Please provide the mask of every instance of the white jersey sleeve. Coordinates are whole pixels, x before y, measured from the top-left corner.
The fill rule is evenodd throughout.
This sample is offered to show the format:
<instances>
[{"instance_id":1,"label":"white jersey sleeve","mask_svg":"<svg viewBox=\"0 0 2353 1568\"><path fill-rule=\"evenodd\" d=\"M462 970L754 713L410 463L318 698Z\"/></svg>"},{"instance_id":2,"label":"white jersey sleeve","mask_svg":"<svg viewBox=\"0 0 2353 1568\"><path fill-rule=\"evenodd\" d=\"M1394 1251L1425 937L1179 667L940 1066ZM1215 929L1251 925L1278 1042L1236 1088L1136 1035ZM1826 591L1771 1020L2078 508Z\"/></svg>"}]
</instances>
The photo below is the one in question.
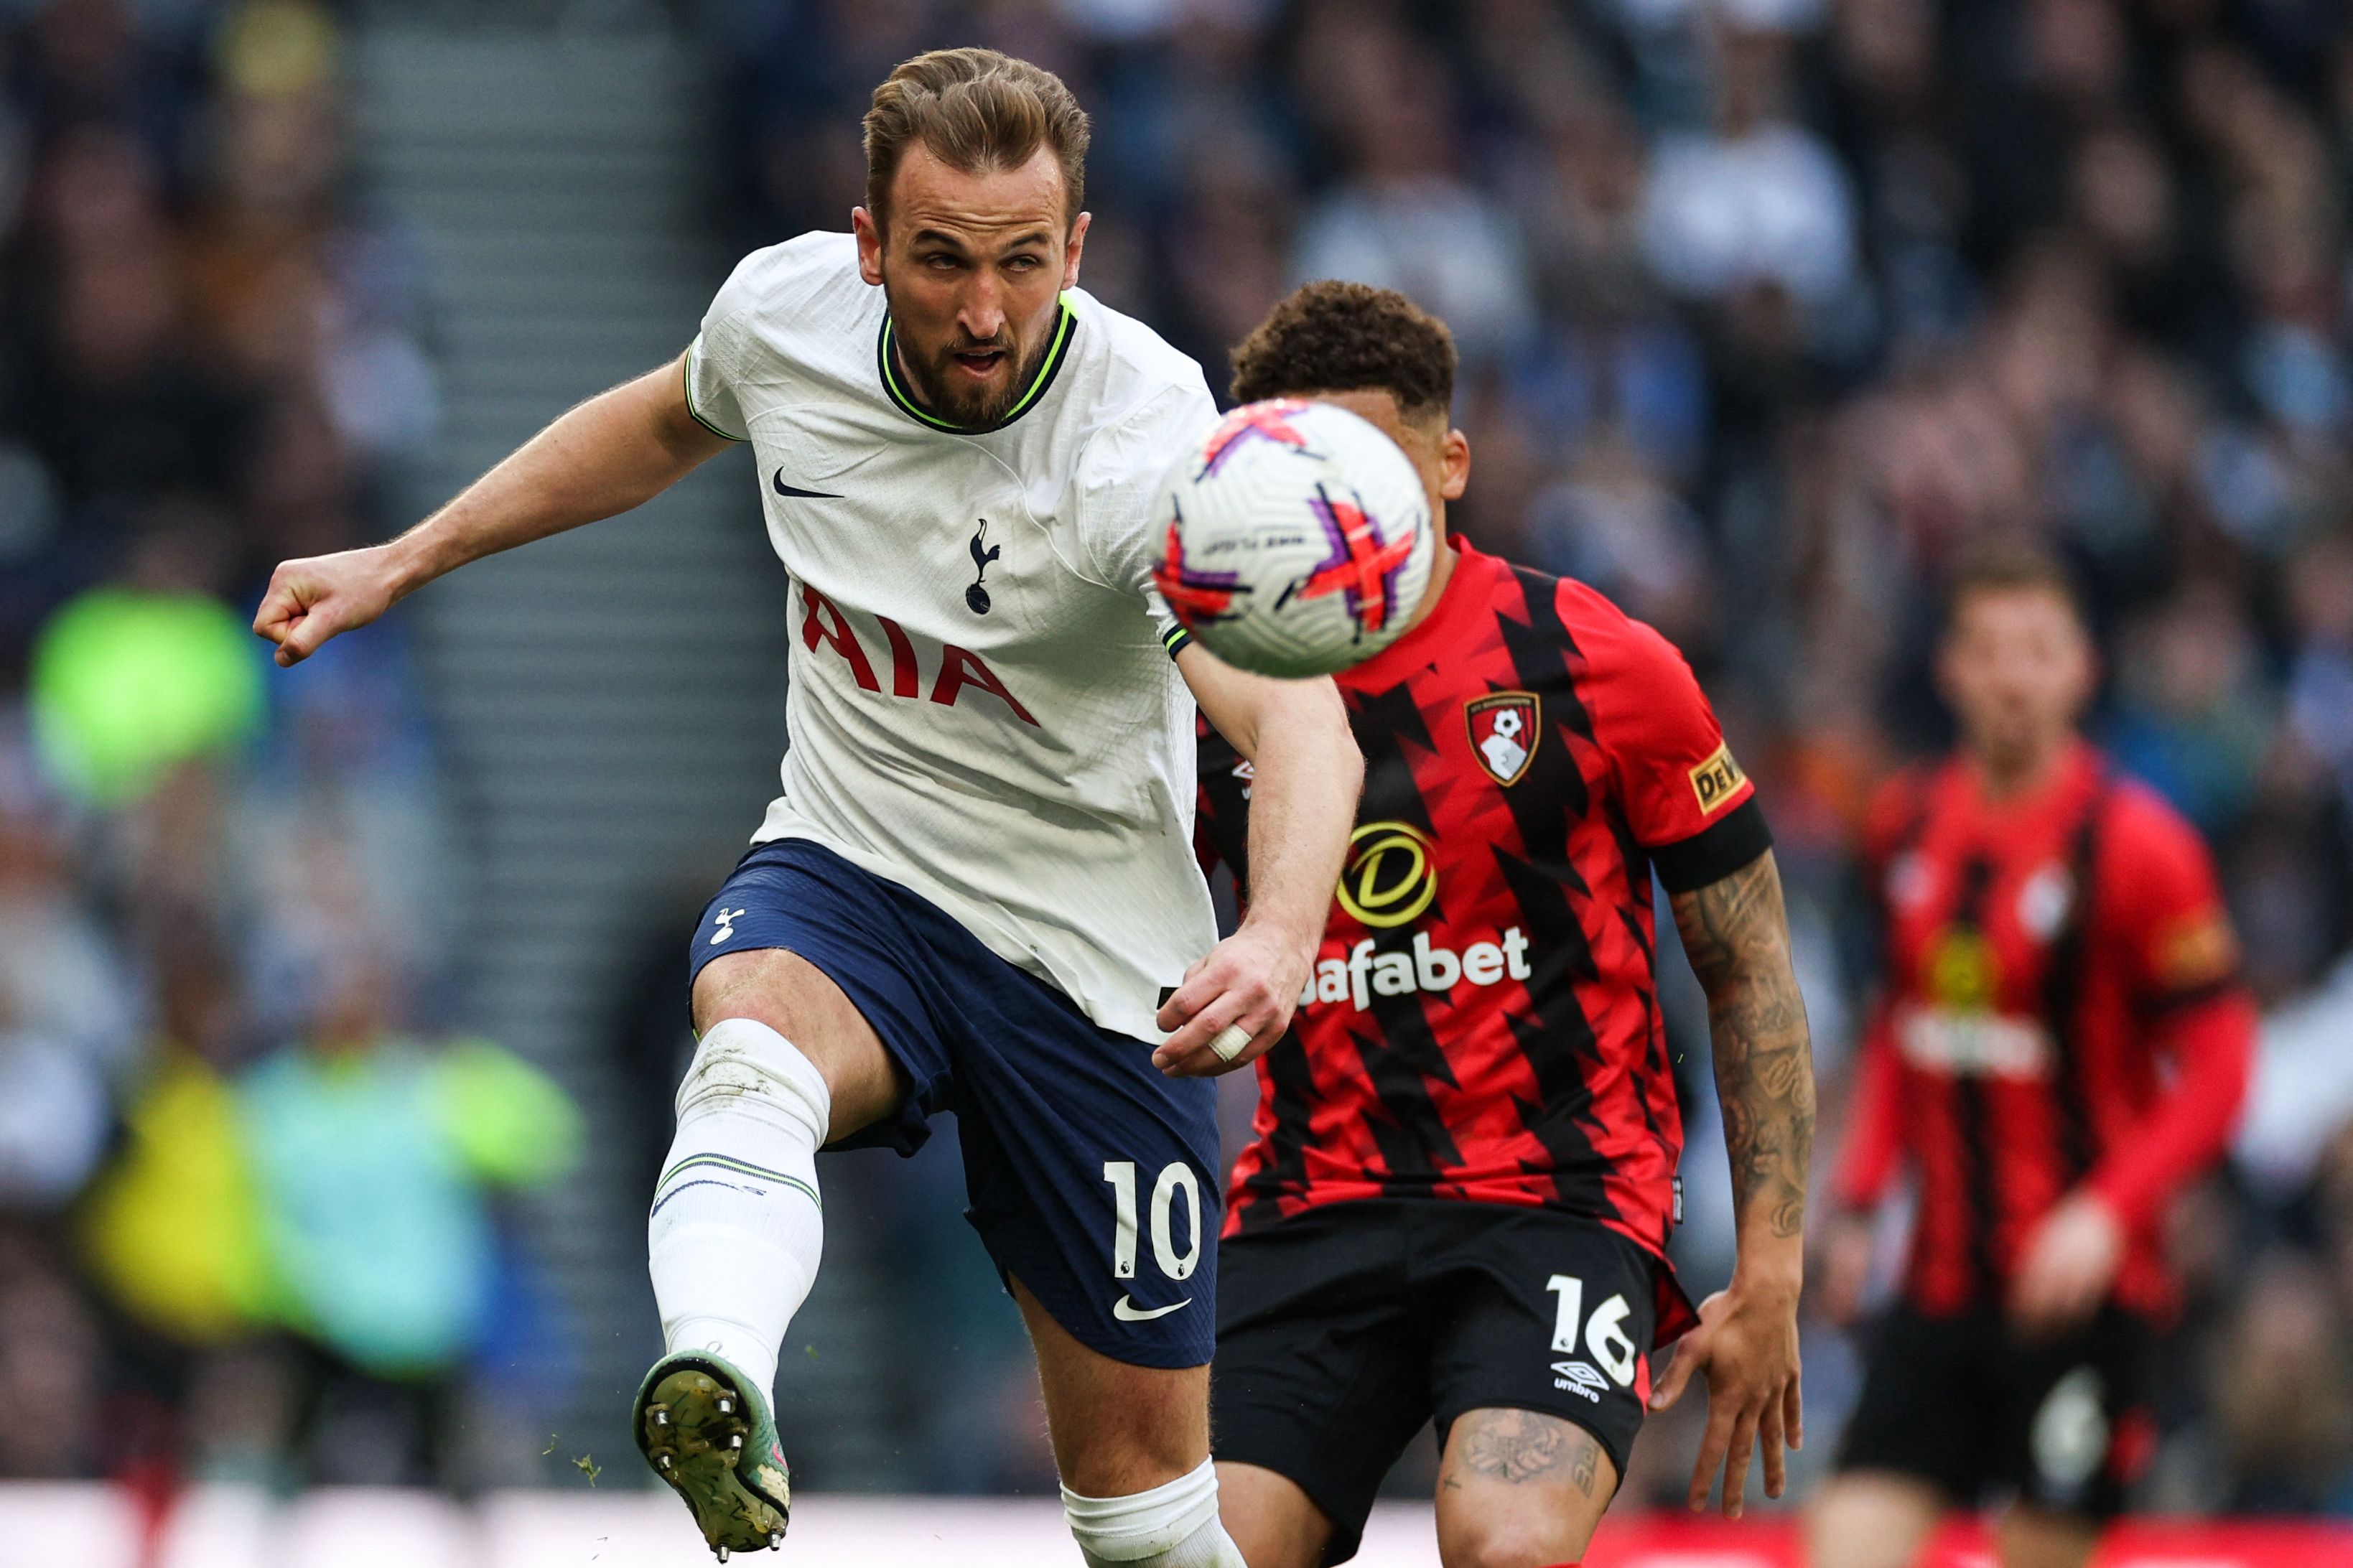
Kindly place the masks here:
<instances>
[{"instance_id":1,"label":"white jersey sleeve","mask_svg":"<svg viewBox=\"0 0 2353 1568\"><path fill-rule=\"evenodd\" d=\"M1079 466L1080 544L1087 557L1087 567L1104 586L1142 595L1164 646L1174 647L1179 638L1177 623L1153 585L1152 572L1166 547L1156 508L1174 466L1171 455L1187 456L1218 418L1217 407L1197 367L1187 381L1172 384L1116 424L1103 428L1088 443Z\"/></svg>"},{"instance_id":2,"label":"white jersey sleeve","mask_svg":"<svg viewBox=\"0 0 2353 1568\"><path fill-rule=\"evenodd\" d=\"M714 299L685 355L684 389L689 412L700 425L726 439L742 443L750 439L737 394L750 300L757 289L753 272L759 258L757 254L742 261Z\"/></svg>"},{"instance_id":3,"label":"white jersey sleeve","mask_svg":"<svg viewBox=\"0 0 2353 1568\"><path fill-rule=\"evenodd\" d=\"M775 326L779 318L806 318L814 324L853 320L862 289L853 269L846 279L838 263L842 236L812 234L748 254L738 263L713 299L685 356L685 395L690 413L701 425L731 442L752 439L745 411L774 398L778 369Z\"/></svg>"}]
</instances>

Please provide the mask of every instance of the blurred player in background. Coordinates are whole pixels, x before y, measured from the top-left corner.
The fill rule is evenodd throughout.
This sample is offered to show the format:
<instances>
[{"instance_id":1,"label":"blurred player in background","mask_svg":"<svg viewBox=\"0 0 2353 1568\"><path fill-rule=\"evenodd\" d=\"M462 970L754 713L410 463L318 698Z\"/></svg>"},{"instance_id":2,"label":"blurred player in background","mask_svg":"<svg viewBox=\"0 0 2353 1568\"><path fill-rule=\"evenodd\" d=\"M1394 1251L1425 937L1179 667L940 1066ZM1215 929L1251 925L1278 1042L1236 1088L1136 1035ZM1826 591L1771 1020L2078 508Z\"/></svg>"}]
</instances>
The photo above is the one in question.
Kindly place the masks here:
<instances>
[{"instance_id":1,"label":"blurred player in background","mask_svg":"<svg viewBox=\"0 0 2353 1568\"><path fill-rule=\"evenodd\" d=\"M870 189L850 234L809 234L743 260L681 359L574 409L422 525L386 546L280 566L255 625L290 665L438 575L481 556L629 509L736 441L753 443L770 537L788 571L794 640L784 793L691 939L697 1056L678 1095L679 1127L649 1220L650 1267L667 1341L632 1413L636 1438L720 1554L782 1540L788 1481L769 1408L780 1341L818 1270L822 1228L815 1152L852 1137L913 1152L935 1110L956 1109L975 1225L1019 1303L1035 1342L1069 1519L1089 1564L1240 1568L1219 1523L1207 1426L1219 1157L1208 1074L1239 1065L1282 1037L1311 966L1361 774L1332 685L1242 676L1187 645L1148 587L1160 479L1216 416L1198 365L1075 288L1088 217L1081 209L1087 117L1050 72L981 49L911 59L877 89L865 124ZM1262 875L1253 917L1222 944L1190 846L1194 701L1260 772L1250 829Z\"/></svg>"},{"instance_id":2,"label":"blurred player in background","mask_svg":"<svg viewBox=\"0 0 2353 1568\"><path fill-rule=\"evenodd\" d=\"M2000 1537L2009 1568L2083 1564L2153 1447L2151 1338L2170 1300L2158 1233L2168 1198L2215 1160L2226 1143L2247 1079L2254 1018L2207 851L2193 830L2149 789L2117 778L2074 727L2095 686L2094 655L2063 568L2036 553L1989 554L1957 574L1937 668L1961 736L1956 754L1898 777L1873 805L1865 861L1884 937L1884 996L1867 1037L1828 1239L1824 1297L1834 1316L1852 1320L1870 1265L1872 1215L1903 1166L1917 1179L1918 1211L1899 1300L1876 1327L1863 1393L1810 1531L1814 1568L1903 1568L1947 1510L2011 1498Z\"/></svg>"},{"instance_id":3,"label":"blurred player in background","mask_svg":"<svg viewBox=\"0 0 2353 1568\"><path fill-rule=\"evenodd\" d=\"M1707 1377L1712 1415L1690 1494L1700 1508L1721 1465L1726 1513L1738 1515L1751 1453L1762 1443L1767 1493L1778 1496L1800 1426L1797 1315L1813 1099L1806 1018L1789 963L1779 884L1765 820L1688 667L1671 645L1586 586L1514 566L1444 536L1445 502L1465 492L1470 447L1449 422L1456 355L1448 329L1397 292L1317 282L1283 301L1236 353L1235 398L1312 397L1339 404L1389 433L1420 468L1444 545L1412 628L1338 680L1367 772L1350 856L1293 1036L1262 1060L1255 1138L1233 1175L1214 1379L1215 1441L1229 1525L1253 1568L1311 1568L1353 1556L1378 1484L1420 1426L1435 1416L1442 1445L1437 1528L1448 1568L1536 1568L1578 1558L1618 1484L1644 1411L1672 1404L1696 1372ZM1656 999L1652 870L1658 872L1707 995L1739 1216L1739 1260L1731 1287L1694 1312L1664 1258L1676 1214L1681 1123ZM1203 731L1201 836L1255 902L1257 770L1230 743ZM1651 1351L1688 1331L1684 1349L1654 1391Z\"/></svg>"}]
</instances>

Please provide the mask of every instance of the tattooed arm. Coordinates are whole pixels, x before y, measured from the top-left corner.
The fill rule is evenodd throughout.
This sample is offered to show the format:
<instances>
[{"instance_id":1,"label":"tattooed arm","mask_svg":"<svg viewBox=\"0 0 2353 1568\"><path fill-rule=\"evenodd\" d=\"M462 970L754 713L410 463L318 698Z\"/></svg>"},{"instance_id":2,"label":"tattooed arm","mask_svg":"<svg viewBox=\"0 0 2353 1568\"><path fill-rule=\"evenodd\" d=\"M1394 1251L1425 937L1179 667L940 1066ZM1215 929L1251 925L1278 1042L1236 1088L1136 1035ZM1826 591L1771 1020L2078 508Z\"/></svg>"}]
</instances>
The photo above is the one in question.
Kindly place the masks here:
<instances>
[{"instance_id":1,"label":"tattooed arm","mask_svg":"<svg viewBox=\"0 0 2353 1568\"><path fill-rule=\"evenodd\" d=\"M1752 1248L1795 1269L1803 1232L1814 1114L1814 1091L1807 1017L1792 969L1781 888L1774 856L1768 851L1737 872L1672 900L1674 916L1692 965L1708 998L1715 1072L1722 1109L1744 1263Z\"/></svg>"},{"instance_id":2,"label":"tattooed arm","mask_svg":"<svg viewBox=\"0 0 2353 1568\"><path fill-rule=\"evenodd\" d=\"M1762 1440L1767 1495L1779 1497L1785 1476L1784 1447L1799 1447L1802 1438L1796 1311L1802 1279L1803 1227L1814 1116L1814 1090L1807 1020L1790 962L1785 910L1777 865L1769 849L1741 870L1671 900L1686 952L1708 999L1714 1059L1737 1216L1738 1256L1731 1286L1702 1305L1702 1325L1683 1342L1652 1401L1654 1410L1672 1405L1696 1372L1706 1374L1711 1417L1692 1486L1691 1506L1702 1510L1717 1465L1723 1466L1725 1513L1739 1515L1751 1449Z\"/></svg>"}]
</instances>

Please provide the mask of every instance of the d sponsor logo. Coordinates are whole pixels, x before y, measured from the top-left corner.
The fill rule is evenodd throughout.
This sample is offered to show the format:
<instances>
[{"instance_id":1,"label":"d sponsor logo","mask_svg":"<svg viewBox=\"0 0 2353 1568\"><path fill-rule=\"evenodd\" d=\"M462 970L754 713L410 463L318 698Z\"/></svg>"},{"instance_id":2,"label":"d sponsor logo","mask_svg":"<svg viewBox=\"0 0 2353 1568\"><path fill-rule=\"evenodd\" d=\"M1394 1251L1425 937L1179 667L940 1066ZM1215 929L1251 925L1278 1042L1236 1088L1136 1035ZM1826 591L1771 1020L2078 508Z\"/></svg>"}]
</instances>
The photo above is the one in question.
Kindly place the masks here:
<instances>
[{"instance_id":1,"label":"d sponsor logo","mask_svg":"<svg viewBox=\"0 0 2353 1568\"><path fill-rule=\"evenodd\" d=\"M1962 921L1943 928L1931 940L1923 957L1923 986L1939 1006L1959 1013L1983 1012L1992 1008L2000 990L2000 979L1998 957L1990 942L1978 926Z\"/></svg>"},{"instance_id":2,"label":"d sponsor logo","mask_svg":"<svg viewBox=\"0 0 2353 1568\"><path fill-rule=\"evenodd\" d=\"M1349 858L1335 893L1338 900L1348 914L1368 928L1388 929L1407 924L1420 916L1433 901L1438 884L1432 842L1420 831L1399 822L1386 821L1363 824L1351 836Z\"/></svg>"}]
</instances>

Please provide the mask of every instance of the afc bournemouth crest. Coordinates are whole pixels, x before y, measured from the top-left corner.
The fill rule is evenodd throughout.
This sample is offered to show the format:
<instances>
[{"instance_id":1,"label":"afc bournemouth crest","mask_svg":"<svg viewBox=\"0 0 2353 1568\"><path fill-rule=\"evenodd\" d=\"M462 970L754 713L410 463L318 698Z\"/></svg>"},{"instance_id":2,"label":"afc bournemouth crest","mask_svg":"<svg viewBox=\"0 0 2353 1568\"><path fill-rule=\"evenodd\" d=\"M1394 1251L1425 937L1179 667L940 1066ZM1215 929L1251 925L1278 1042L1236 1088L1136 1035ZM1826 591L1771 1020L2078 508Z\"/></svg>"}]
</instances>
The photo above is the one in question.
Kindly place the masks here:
<instances>
[{"instance_id":1,"label":"afc bournemouth crest","mask_svg":"<svg viewBox=\"0 0 2353 1568\"><path fill-rule=\"evenodd\" d=\"M1464 710L1470 744L1482 767L1500 784L1510 787L1526 773L1539 741L1540 702L1535 693L1508 689L1467 701Z\"/></svg>"}]
</instances>

